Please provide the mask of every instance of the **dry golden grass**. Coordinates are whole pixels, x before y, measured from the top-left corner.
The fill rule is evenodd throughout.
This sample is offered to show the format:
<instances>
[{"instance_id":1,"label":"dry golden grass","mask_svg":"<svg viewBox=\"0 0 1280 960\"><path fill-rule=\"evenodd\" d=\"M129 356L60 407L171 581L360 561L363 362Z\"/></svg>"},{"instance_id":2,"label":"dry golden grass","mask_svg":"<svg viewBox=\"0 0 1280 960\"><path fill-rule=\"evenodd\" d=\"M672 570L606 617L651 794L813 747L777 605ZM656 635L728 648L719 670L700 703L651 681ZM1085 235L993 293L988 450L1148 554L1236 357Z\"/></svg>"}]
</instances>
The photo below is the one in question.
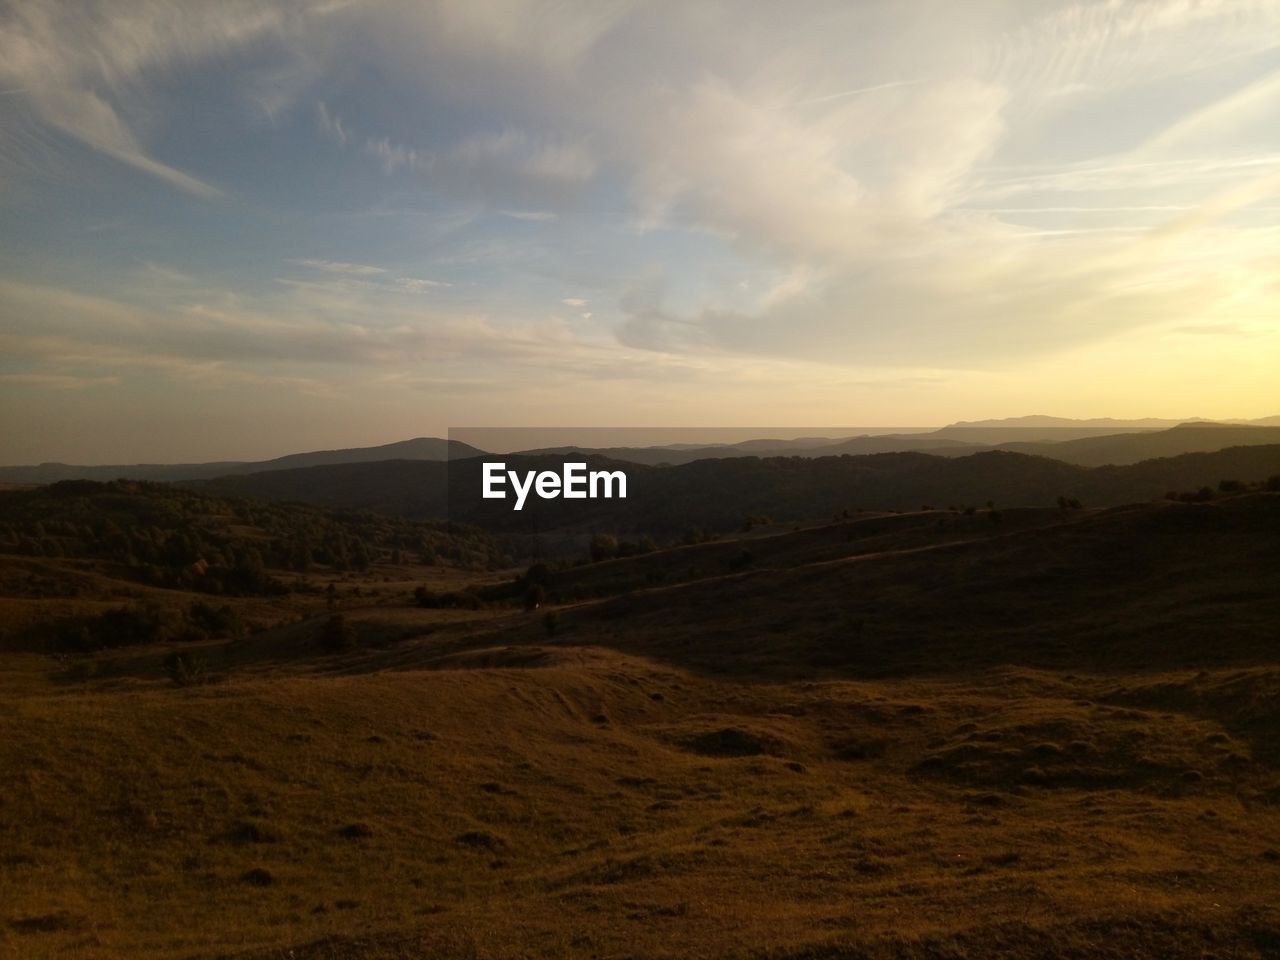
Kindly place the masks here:
<instances>
[{"instance_id":1,"label":"dry golden grass","mask_svg":"<svg viewBox=\"0 0 1280 960\"><path fill-rule=\"evenodd\" d=\"M408 577L378 568L342 606L363 644L351 653L325 654L316 641L322 608L245 640L188 647L211 682L178 688L163 673L167 649L121 650L68 665L25 653L0 656L0 957L18 958L771 957L777 960L847 957L1277 957L1280 946L1280 659L1276 652L1274 498L1227 515L1116 511L1050 527L1016 524L999 535L922 550L912 538L840 563L819 555L562 608L553 633L538 612L418 610L407 603ZM608 563L572 576L610 580L627 572ZM804 550L755 540L761 556Z\"/></svg>"}]
</instances>

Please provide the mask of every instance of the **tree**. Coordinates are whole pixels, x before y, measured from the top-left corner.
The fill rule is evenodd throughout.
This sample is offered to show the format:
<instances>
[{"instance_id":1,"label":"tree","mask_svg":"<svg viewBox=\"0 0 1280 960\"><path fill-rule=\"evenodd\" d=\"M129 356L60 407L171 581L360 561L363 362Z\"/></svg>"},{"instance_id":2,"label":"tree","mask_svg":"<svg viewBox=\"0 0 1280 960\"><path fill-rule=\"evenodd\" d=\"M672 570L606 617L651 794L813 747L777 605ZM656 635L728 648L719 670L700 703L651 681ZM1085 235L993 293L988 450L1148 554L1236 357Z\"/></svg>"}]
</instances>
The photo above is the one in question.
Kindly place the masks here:
<instances>
[{"instance_id":1,"label":"tree","mask_svg":"<svg viewBox=\"0 0 1280 960\"><path fill-rule=\"evenodd\" d=\"M598 562L616 557L618 550L618 543L615 537L609 534L597 533L591 538L589 550L592 562Z\"/></svg>"},{"instance_id":2,"label":"tree","mask_svg":"<svg viewBox=\"0 0 1280 960\"><path fill-rule=\"evenodd\" d=\"M176 651L167 656L164 662L164 670L175 686L187 686L200 683L203 678L203 670L198 662L188 653Z\"/></svg>"},{"instance_id":3,"label":"tree","mask_svg":"<svg viewBox=\"0 0 1280 960\"><path fill-rule=\"evenodd\" d=\"M356 645L356 635L341 613L335 613L330 616L321 631L320 638L321 644L326 651L333 652L338 652L352 648Z\"/></svg>"}]
</instances>

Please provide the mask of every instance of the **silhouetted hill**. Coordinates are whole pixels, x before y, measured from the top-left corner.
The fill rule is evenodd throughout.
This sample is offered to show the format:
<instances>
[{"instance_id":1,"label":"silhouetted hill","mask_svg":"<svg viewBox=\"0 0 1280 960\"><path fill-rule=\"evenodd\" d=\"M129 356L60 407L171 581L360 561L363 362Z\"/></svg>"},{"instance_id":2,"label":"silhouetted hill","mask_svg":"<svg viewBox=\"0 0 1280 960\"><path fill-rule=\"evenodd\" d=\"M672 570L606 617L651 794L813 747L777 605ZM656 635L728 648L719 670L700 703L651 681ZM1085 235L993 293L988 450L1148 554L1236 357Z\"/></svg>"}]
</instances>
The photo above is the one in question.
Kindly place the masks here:
<instances>
[{"instance_id":1,"label":"silhouetted hill","mask_svg":"<svg viewBox=\"0 0 1280 960\"><path fill-rule=\"evenodd\" d=\"M393 460L441 461L479 455L484 452L459 441L432 437L406 440L379 446L322 451L288 455L258 464L247 464L241 472L257 472L265 470L279 470L347 463L363 463Z\"/></svg>"},{"instance_id":2,"label":"silhouetted hill","mask_svg":"<svg viewBox=\"0 0 1280 960\"><path fill-rule=\"evenodd\" d=\"M344 463L372 462L396 459L435 461L478 455L483 452L464 443L440 438L417 438L379 446L321 451L293 454L265 461L224 461L184 464L82 465L44 463L39 465L0 467L0 482L38 484L80 479L103 481L118 479L182 482L221 476Z\"/></svg>"},{"instance_id":3,"label":"silhouetted hill","mask_svg":"<svg viewBox=\"0 0 1280 960\"><path fill-rule=\"evenodd\" d=\"M927 451L974 452L983 446L927 433L866 435L841 439L825 438L804 438L793 440L761 439L732 444L594 448L562 447L520 451L527 456L580 454L600 456L617 461L650 465L679 465L707 459L724 459L738 457L816 457L849 454L855 455L894 452Z\"/></svg>"},{"instance_id":4,"label":"silhouetted hill","mask_svg":"<svg viewBox=\"0 0 1280 960\"><path fill-rule=\"evenodd\" d=\"M813 451L812 455L854 455L901 452L944 452L962 454L975 452L981 448L967 441L931 434L897 434L891 435L853 437Z\"/></svg>"},{"instance_id":5,"label":"silhouetted hill","mask_svg":"<svg viewBox=\"0 0 1280 960\"><path fill-rule=\"evenodd\" d=\"M566 528L673 535L695 527L717 530L739 529L746 517L764 515L780 520L800 520L858 510L917 510L921 505L962 507L994 501L1000 506L1047 506L1063 495L1096 507L1156 499L1168 492L1214 487L1222 480L1259 481L1280 473L1280 444L1189 454L1130 465L1086 468L1047 458L994 450L958 458L918 453L888 453L862 456L705 459L674 467L652 467L587 457L593 468L625 469L630 484L626 501L531 500L516 514L508 501L480 500L482 458L439 463L405 461L331 466L217 479L206 484L213 489L249 496L364 508L414 518L450 517L493 530L532 532ZM512 470L557 469L566 457L506 455L502 458Z\"/></svg>"},{"instance_id":6,"label":"silhouetted hill","mask_svg":"<svg viewBox=\"0 0 1280 960\"><path fill-rule=\"evenodd\" d=\"M388 514L419 518L443 518L448 512L448 468L442 461L388 460L378 462L327 465L221 477L199 482L199 488L234 495L281 501L305 502L334 507L366 509Z\"/></svg>"},{"instance_id":7,"label":"silhouetted hill","mask_svg":"<svg viewBox=\"0 0 1280 960\"><path fill-rule=\"evenodd\" d=\"M1132 464L1159 457L1170 457L1187 453L1216 451L1232 446L1270 445L1280 443L1280 427L1251 426L1211 423L1186 423L1167 430L1083 438L1053 443L1002 443L999 448L1009 451L1044 456L1083 466L1099 466L1107 464Z\"/></svg>"},{"instance_id":8,"label":"silhouetted hill","mask_svg":"<svg viewBox=\"0 0 1280 960\"><path fill-rule=\"evenodd\" d=\"M992 444L1023 443L1055 443L1077 439L1143 431L1162 431L1186 424L1203 425L1214 424L1280 426L1280 416L1250 420L1213 421L1196 418L1187 421L1153 418L1129 420L1110 418L1076 419L1037 415L1028 416L978 421L959 421L933 432L932 436L946 436L972 443Z\"/></svg>"},{"instance_id":9,"label":"silhouetted hill","mask_svg":"<svg viewBox=\"0 0 1280 960\"><path fill-rule=\"evenodd\" d=\"M1280 443L1280 426L1196 421L1177 423L1173 421L1070 421L1046 417L1030 417L984 424L956 424L933 432L863 435L841 439L809 438L794 441L761 439L732 444L701 446L580 448L564 447L524 451L527 455L560 454L592 454L626 462L653 465L680 465L700 460L752 456L764 458L793 456L812 457L908 452L926 452L957 456L994 449L1044 456L1079 465L1131 464L1147 459L1223 449L1229 446Z\"/></svg>"}]
</instances>

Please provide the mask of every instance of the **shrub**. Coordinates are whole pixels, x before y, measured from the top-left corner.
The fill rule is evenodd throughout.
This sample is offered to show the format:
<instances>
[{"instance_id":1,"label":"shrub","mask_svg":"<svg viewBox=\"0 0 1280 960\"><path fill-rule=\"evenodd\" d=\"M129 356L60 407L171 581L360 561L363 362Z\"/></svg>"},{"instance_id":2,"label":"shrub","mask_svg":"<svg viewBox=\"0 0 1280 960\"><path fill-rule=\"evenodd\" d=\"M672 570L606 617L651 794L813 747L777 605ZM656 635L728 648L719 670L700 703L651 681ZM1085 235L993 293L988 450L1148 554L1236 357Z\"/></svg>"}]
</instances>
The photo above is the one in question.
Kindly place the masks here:
<instances>
[{"instance_id":1,"label":"shrub","mask_svg":"<svg viewBox=\"0 0 1280 960\"><path fill-rule=\"evenodd\" d=\"M1178 499L1183 502L1189 503L1206 502L1214 499L1214 492L1209 486L1203 486L1199 490L1192 492L1186 492L1179 495Z\"/></svg>"},{"instance_id":2,"label":"shrub","mask_svg":"<svg viewBox=\"0 0 1280 960\"><path fill-rule=\"evenodd\" d=\"M469 588L462 590L447 593L441 596L442 606L455 609L479 610L484 605L481 597Z\"/></svg>"},{"instance_id":3,"label":"shrub","mask_svg":"<svg viewBox=\"0 0 1280 960\"><path fill-rule=\"evenodd\" d=\"M55 640L60 649L81 652L87 652L99 649L153 643L176 636L173 622L167 623L161 611L153 607L119 607L104 612L96 617L63 619L55 626Z\"/></svg>"},{"instance_id":4,"label":"shrub","mask_svg":"<svg viewBox=\"0 0 1280 960\"><path fill-rule=\"evenodd\" d=\"M188 611L188 620L194 631L215 639L237 638L245 631L237 613L228 604L217 607L198 600L192 604Z\"/></svg>"},{"instance_id":5,"label":"shrub","mask_svg":"<svg viewBox=\"0 0 1280 960\"><path fill-rule=\"evenodd\" d=\"M474 610L483 608L483 598L470 588L459 591L452 591L441 593L437 593L424 586L415 587L414 595L416 604L421 607L435 609L467 609Z\"/></svg>"},{"instance_id":6,"label":"shrub","mask_svg":"<svg viewBox=\"0 0 1280 960\"><path fill-rule=\"evenodd\" d=\"M616 557L618 553L618 543L615 537L608 534L599 533L592 536L589 547L591 562L598 562Z\"/></svg>"},{"instance_id":7,"label":"shrub","mask_svg":"<svg viewBox=\"0 0 1280 960\"><path fill-rule=\"evenodd\" d=\"M329 652L337 652L349 649L356 645L356 635L342 614L332 614L327 620L320 633L320 639L322 647Z\"/></svg>"},{"instance_id":8,"label":"shrub","mask_svg":"<svg viewBox=\"0 0 1280 960\"><path fill-rule=\"evenodd\" d=\"M628 557L641 555L653 552L657 547L652 538L646 535L635 541L619 541L617 556L622 557Z\"/></svg>"},{"instance_id":9,"label":"shrub","mask_svg":"<svg viewBox=\"0 0 1280 960\"><path fill-rule=\"evenodd\" d=\"M176 651L167 656L164 662L164 668L166 673L175 686L185 687L199 683L203 680L203 670L198 662L186 652Z\"/></svg>"},{"instance_id":10,"label":"shrub","mask_svg":"<svg viewBox=\"0 0 1280 960\"><path fill-rule=\"evenodd\" d=\"M545 585L550 581L551 575L550 567L545 562L537 562L530 565L520 579L520 582L528 586L539 584Z\"/></svg>"}]
</instances>

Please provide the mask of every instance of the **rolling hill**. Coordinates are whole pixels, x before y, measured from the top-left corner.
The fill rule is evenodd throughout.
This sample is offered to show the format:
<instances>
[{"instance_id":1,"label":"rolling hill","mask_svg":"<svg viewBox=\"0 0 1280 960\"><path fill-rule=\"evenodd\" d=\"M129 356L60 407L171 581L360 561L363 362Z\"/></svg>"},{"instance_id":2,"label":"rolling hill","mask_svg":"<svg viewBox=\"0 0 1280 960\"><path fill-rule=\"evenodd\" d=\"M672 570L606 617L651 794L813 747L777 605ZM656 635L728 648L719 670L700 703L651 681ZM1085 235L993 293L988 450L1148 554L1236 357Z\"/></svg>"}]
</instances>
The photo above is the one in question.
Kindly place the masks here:
<instances>
[{"instance_id":1,"label":"rolling hill","mask_svg":"<svg viewBox=\"0 0 1280 960\"><path fill-rule=\"evenodd\" d=\"M345 463L361 463L395 459L433 461L478 455L483 452L461 442L437 438L418 438L379 446L299 453L264 461L223 461L188 464L77 465L49 463L31 466L0 466L0 483L40 484L83 479L102 481L128 479L167 482L183 482L220 476L264 472Z\"/></svg>"},{"instance_id":2,"label":"rolling hill","mask_svg":"<svg viewBox=\"0 0 1280 960\"><path fill-rule=\"evenodd\" d=\"M336 591L302 591L247 633L54 657L0 652L0 951L16 957L357 960L637 957L751 960L936 960L961 957L1126 960L1271 960L1280 944L1280 753L1277 749L1280 494L1089 510L1008 509L1001 523L945 511L852 518L796 530L775 525L732 540L541 571L550 600L532 612L515 595L463 611L416 605L413 576L496 585L493 573L395 565L383 551L365 571L317 568L304 576ZM82 595L38 601L47 616L62 603L189 603L183 589L159 588L128 600L116 591L139 588L73 556L31 558L0 555L0 591L34 590L32 577L81 576ZM131 513L187 495L135 490ZM286 508L279 522L328 523L324 510ZM99 491L86 510L121 511L112 491ZM348 641L335 648L328 625L340 614Z\"/></svg>"},{"instance_id":3,"label":"rolling hill","mask_svg":"<svg viewBox=\"0 0 1280 960\"><path fill-rule=\"evenodd\" d=\"M778 520L799 520L859 510L917 510L921 506L969 506L994 501L1001 506L1052 506L1060 495L1098 506L1156 499L1168 492L1217 486L1221 480L1261 481L1280 474L1280 445L1243 447L1150 460L1131 465L1085 468L1042 457L995 450L956 458L917 453L889 453L863 456L705 459L663 469L587 457L593 465L625 468L630 482L626 501L532 501L518 514L506 501L481 501L481 459L472 458L443 463L403 461L340 465L220 478L203 484L209 489L236 495L368 509L418 519L444 517L508 532L545 532L566 527L677 537L693 526L719 531L738 529L748 516L765 515ZM509 469L557 469L564 456L504 456Z\"/></svg>"}]
</instances>

